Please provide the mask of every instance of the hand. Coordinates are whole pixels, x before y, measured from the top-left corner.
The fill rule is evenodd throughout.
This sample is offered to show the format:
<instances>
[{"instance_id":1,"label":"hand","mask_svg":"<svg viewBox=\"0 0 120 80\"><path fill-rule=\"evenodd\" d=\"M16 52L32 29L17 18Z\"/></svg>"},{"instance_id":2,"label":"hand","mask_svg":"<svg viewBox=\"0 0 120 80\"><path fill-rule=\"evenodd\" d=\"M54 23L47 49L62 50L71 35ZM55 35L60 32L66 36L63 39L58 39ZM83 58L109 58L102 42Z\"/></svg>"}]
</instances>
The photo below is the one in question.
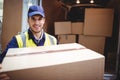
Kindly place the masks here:
<instances>
[{"instance_id":1,"label":"hand","mask_svg":"<svg viewBox=\"0 0 120 80\"><path fill-rule=\"evenodd\" d=\"M8 74L0 73L0 80L10 80L10 78L6 75Z\"/></svg>"},{"instance_id":2,"label":"hand","mask_svg":"<svg viewBox=\"0 0 120 80\"><path fill-rule=\"evenodd\" d=\"M0 73L0 80L9 80L11 79L7 76L8 75L4 73ZM0 68L1 70L2 66L0 63Z\"/></svg>"}]
</instances>

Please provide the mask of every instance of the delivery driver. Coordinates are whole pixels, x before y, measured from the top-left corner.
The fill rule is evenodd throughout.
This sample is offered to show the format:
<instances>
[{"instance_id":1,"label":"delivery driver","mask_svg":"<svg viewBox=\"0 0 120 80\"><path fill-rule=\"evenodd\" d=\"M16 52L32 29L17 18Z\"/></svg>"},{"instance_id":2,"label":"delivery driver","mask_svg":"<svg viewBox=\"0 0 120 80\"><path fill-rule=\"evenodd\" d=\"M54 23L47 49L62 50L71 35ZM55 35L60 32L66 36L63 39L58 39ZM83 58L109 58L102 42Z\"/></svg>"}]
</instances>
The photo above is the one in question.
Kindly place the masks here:
<instances>
[{"instance_id":1,"label":"delivery driver","mask_svg":"<svg viewBox=\"0 0 120 80\"><path fill-rule=\"evenodd\" d=\"M15 48L28 47L43 46L56 45L57 43L57 41L55 37L45 32L44 32L43 28L45 21L45 16L43 8L40 6L33 5L32 7L31 5L28 11L28 19L29 29L25 32L18 35L14 36L10 42L8 43L7 47L3 53L1 54L0 58L0 62L1 64L9 48Z\"/></svg>"}]
</instances>

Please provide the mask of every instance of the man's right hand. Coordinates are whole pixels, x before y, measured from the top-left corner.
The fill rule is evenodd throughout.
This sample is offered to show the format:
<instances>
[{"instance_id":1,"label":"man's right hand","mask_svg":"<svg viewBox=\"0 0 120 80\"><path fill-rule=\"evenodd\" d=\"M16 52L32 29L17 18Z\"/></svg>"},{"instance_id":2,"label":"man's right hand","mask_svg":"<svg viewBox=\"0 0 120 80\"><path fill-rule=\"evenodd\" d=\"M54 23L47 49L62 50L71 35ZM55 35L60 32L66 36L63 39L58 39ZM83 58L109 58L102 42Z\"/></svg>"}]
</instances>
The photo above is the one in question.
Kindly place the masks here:
<instances>
[{"instance_id":1,"label":"man's right hand","mask_svg":"<svg viewBox=\"0 0 120 80\"><path fill-rule=\"evenodd\" d=\"M1 73L0 74L0 80L10 80L10 79L7 74ZM2 64L0 64L0 70L2 68Z\"/></svg>"}]
</instances>

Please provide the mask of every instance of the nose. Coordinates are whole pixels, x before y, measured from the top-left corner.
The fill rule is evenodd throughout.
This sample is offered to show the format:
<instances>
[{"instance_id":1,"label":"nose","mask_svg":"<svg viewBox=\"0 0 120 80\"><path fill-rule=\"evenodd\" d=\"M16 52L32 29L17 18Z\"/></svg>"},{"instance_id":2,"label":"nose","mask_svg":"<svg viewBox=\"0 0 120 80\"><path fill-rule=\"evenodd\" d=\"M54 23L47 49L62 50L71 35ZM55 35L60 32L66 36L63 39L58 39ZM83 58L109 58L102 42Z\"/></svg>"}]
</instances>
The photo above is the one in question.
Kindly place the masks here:
<instances>
[{"instance_id":1,"label":"nose","mask_svg":"<svg viewBox=\"0 0 120 80\"><path fill-rule=\"evenodd\" d=\"M34 22L36 23L34 24L39 24L40 22L41 21L36 19Z\"/></svg>"}]
</instances>

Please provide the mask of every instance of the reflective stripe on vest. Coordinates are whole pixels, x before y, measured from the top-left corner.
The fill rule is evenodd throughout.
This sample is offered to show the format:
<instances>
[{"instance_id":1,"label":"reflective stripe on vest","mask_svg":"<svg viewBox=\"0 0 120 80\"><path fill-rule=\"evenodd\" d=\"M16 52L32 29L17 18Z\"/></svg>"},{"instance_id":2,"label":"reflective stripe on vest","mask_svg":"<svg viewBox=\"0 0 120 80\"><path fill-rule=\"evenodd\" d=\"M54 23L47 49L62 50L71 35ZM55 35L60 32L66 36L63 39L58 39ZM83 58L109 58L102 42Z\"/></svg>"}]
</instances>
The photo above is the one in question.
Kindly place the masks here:
<instances>
[{"instance_id":1,"label":"reflective stripe on vest","mask_svg":"<svg viewBox=\"0 0 120 80\"><path fill-rule=\"evenodd\" d=\"M26 33L21 33L21 34L16 36L17 41L19 49L21 47L35 47L36 45L33 41L32 39L29 39L28 32L24 32ZM57 44L57 42L56 38L46 33L45 34L45 39L46 37L44 44L44 46L55 45Z\"/></svg>"}]
</instances>

